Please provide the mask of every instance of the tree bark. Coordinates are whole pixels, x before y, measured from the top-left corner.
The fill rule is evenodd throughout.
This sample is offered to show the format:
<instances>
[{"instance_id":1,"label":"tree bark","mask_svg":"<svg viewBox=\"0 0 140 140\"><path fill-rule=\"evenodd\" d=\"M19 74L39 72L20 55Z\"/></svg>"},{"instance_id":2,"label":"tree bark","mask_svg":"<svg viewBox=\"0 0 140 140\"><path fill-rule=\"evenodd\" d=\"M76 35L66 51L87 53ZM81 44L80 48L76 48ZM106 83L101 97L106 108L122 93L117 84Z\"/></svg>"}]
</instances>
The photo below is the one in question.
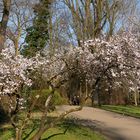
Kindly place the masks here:
<instances>
[{"instance_id":1,"label":"tree bark","mask_svg":"<svg viewBox=\"0 0 140 140\"><path fill-rule=\"evenodd\" d=\"M49 110L49 105L54 93L54 90L52 90L51 94L50 94L45 103L45 110L41 118L41 122L39 130L35 133L35 135L29 140L39 140L43 134L46 129L45 128L45 123L47 118L48 108Z\"/></svg>"},{"instance_id":2,"label":"tree bark","mask_svg":"<svg viewBox=\"0 0 140 140\"><path fill-rule=\"evenodd\" d=\"M2 19L0 23L0 53L4 47L4 45L6 33L7 24L9 19L10 10L11 4L11 0L3 0L3 14Z\"/></svg>"},{"instance_id":3,"label":"tree bark","mask_svg":"<svg viewBox=\"0 0 140 140\"><path fill-rule=\"evenodd\" d=\"M21 140L22 133L22 129L21 131L18 127L16 130L16 140Z\"/></svg>"},{"instance_id":4,"label":"tree bark","mask_svg":"<svg viewBox=\"0 0 140 140\"><path fill-rule=\"evenodd\" d=\"M137 92L135 90L134 97L135 106L138 106L137 97Z\"/></svg>"}]
</instances>

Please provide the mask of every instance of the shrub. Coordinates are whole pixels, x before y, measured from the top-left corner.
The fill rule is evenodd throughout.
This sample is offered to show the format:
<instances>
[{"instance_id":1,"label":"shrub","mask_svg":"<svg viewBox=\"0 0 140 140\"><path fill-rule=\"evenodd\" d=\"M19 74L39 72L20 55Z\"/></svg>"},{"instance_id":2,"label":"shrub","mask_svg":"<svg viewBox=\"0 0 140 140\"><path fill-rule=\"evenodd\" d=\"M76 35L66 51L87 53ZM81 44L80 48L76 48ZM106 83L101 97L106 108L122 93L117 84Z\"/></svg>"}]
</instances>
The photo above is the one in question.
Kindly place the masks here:
<instances>
[{"instance_id":1,"label":"shrub","mask_svg":"<svg viewBox=\"0 0 140 140\"><path fill-rule=\"evenodd\" d=\"M44 105L47 98L51 91L50 89L44 89L42 90L32 90L30 94L31 96L30 100L31 104L33 100L34 100L35 96L39 94L40 95L40 99L39 97L37 104L35 105L35 109L40 109L38 110L44 109ZM52 109L53 109L55 105L67 104L67 99L61 96L59 92L55 91L53 98L50 104Z\"/></svg>"}]
</instances>

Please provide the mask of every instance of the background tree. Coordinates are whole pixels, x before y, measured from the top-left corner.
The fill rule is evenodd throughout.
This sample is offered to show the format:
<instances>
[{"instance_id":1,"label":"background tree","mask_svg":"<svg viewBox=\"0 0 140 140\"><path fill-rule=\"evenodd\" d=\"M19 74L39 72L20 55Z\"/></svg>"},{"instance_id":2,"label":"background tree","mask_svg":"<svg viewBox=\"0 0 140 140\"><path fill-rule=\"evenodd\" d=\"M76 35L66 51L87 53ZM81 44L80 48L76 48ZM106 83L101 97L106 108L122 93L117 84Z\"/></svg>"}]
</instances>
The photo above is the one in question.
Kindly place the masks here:
<instances>
[{"instance_id":1,"label":"background tree","mask_svg":"<svg viewBox=\"0 0 140 140\"><path fill-rule=\"evenodd\" d=\"M52 2L51 0L40 0L39 3L34 6L34 12L35 16L33 22L33 26L27 29L27 34L26 39L25 39L27 44L23 50L24 54L30 56L35 55L36 52L43 49L47 44L47 42L49 38L49 30L48 32L49 26L50 10L50 9Z\"/></svg>"},{"instance_id":2,"label":"background tree","mask_svg":"<svg viewBox=\"0 0 140 140\"><path fill-rule=\"evenodd\" d=\"M7 36L7 46L10 43L12 43L15 48L15 53L17 56L19 52L20 53L21 50L23 45L25 44L26 29L32 25L33 15L33 11L32 6L34 5L31 0L12 0L11 13L10 11L9 22L7 29L6 38Z\"/></svg>"},{"instance_id":3,"label":"background tree","mask_svg":"<svg viewBox=\"0 0 140 140\"><path fill-rule=\"evenodd\" d=\"M115 4L117 8L117 3L115 2L111 4L106 1L98 0L77 0L76 1L72 0L64 0L64 2L68 7L68 8L70 11L72 18L71 17L72 22L71 27L74 31L77 38L77 41L80 46L80 41L85 41L83 40L94 38L99 36L103 30L106 24L107 24L107 20L111 18L110 17L109 13L111 13L113 9L113 7ZM112 22L114 22L113 20Z\"/></svg>"},{"instance_id":4,"label":"background tree","mask_svg":"<svg viewBox=\"0 0 140 140\"><path fill-rule=\"evenodd\" d=\"M78 45L80 45L80 41L84 41L85 40L94 38L98 37L104 33L106 33L108 39L114 32L115 31L119 29L122 24L118 24L122 22L121 17L122 19L122 15L126 15L134 8L130 6L132 4L132 1L128 1L122 0L118 1L118 0L75 0L63 0L64 4L66 5L68 10L65 11L69 14L65 14L69 17L69 24L71 28L71 32L74 32L75 36L77 39ZM133 1L134 4L136 2L134 1Z\"/></svg>"},{"instance_id":5,"label":"background tree","mask_svg":"<svg viewBox=\"0 0 140 140\"><path fill-rule=\"evenodd\" d=\"M3 0L2 3L3 1L2 8L3 6L2 14L2 18L0 22L0 53L1 51L4 47L5 38L7 26L9 18L11 4L11 0Z\"/></svg>"}]
</instances>

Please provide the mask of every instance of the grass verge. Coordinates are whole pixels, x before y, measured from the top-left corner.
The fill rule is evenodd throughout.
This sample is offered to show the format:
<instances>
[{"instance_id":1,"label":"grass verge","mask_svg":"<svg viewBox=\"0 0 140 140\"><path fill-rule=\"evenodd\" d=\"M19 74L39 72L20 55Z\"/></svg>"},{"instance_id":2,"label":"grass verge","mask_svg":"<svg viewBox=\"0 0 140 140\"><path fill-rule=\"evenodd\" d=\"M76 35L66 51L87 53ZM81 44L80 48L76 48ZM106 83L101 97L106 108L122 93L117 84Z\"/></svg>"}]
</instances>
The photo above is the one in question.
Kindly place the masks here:
<instances>
[{"instance_id":1,"label":"grass verge","mask_svg":"<svg viewBox=\"0 0 140 140\"><path fill-rule=\"evenodd\" d=\"M73 121L69 120L65 120L65 121L59 124L55 127L50 129L43 135L41 140L105 140L105 138L100 134L96 132L95 132L89 128L73 123ZM14 132L12 128L6 128L4 129L0 128L0 140L8 140L14 137ZM27 133L31 132L31 131L30 127L26 132ZM29 140L24 137L23 140ZM36 130L30 135L31 137Z\"/></svg>"},{"instance_id":2,"label":"grass verge","mask_svg":"<svg viewBox=\"0 0 140 140\"><path fill-rule=\"evenodd\" d=\"M139 118L140 120L140 107L133 106L127 105L128 106L120 105L102 105L100 108L105 110L114 112L125 115L131 116L137 118Z\"/></svg>"}]
</instances>

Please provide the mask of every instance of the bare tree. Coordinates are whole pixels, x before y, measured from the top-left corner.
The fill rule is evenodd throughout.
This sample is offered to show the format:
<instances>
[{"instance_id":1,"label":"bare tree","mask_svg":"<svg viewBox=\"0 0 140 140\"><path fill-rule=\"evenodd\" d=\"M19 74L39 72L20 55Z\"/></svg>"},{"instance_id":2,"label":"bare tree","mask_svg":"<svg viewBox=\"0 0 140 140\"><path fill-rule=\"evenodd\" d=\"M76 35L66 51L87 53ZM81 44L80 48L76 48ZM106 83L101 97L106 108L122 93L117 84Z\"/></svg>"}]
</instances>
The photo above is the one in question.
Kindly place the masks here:
<instances>
[{"instance_id":1,"label":"bare tree","mask_svg":"<svg viewBox=\"0 0 140 140\"><path fill-rule=\"evenodd\" d=\"M22 0L22 1L20 0L16 1L18 0L13 0L12 3L11 9L11 13L9 19L10 24L8 25L7 34L6 34L8 39L13 42L15 49L15 53L17 56L20 50L21 48L22 50L22 46L25 42L26 30L29 26L31 26L33 19L33 10L32 8L35 3L34 1L33 4L31 0Z\"/></svg>"},{"instance_id":2,"label":"bare tree","mask_svg":"<svg viewBox=\"0 0 140 140\"><path fill-rule=\"evenodd\" d=\"M135 9L131 6L128 6L132 4L132 3L135 4L135 1L123 0L117 1L119 0L110 0L112 1L106 0L63 0L64 4L68 7L67 14L68 12L71 16L71 20L69 24L71 26L71 30L73 30L77 39L78 44L80 45L80 41L83 41L87 39L92 39L100 36L103 32L107 34L107 38L108 38L113 35L117 28L120 28L122 20L122 16L123 16L134 10ZM115 23L120 23L119 26Z\"/></svg>"}]
</instances>

